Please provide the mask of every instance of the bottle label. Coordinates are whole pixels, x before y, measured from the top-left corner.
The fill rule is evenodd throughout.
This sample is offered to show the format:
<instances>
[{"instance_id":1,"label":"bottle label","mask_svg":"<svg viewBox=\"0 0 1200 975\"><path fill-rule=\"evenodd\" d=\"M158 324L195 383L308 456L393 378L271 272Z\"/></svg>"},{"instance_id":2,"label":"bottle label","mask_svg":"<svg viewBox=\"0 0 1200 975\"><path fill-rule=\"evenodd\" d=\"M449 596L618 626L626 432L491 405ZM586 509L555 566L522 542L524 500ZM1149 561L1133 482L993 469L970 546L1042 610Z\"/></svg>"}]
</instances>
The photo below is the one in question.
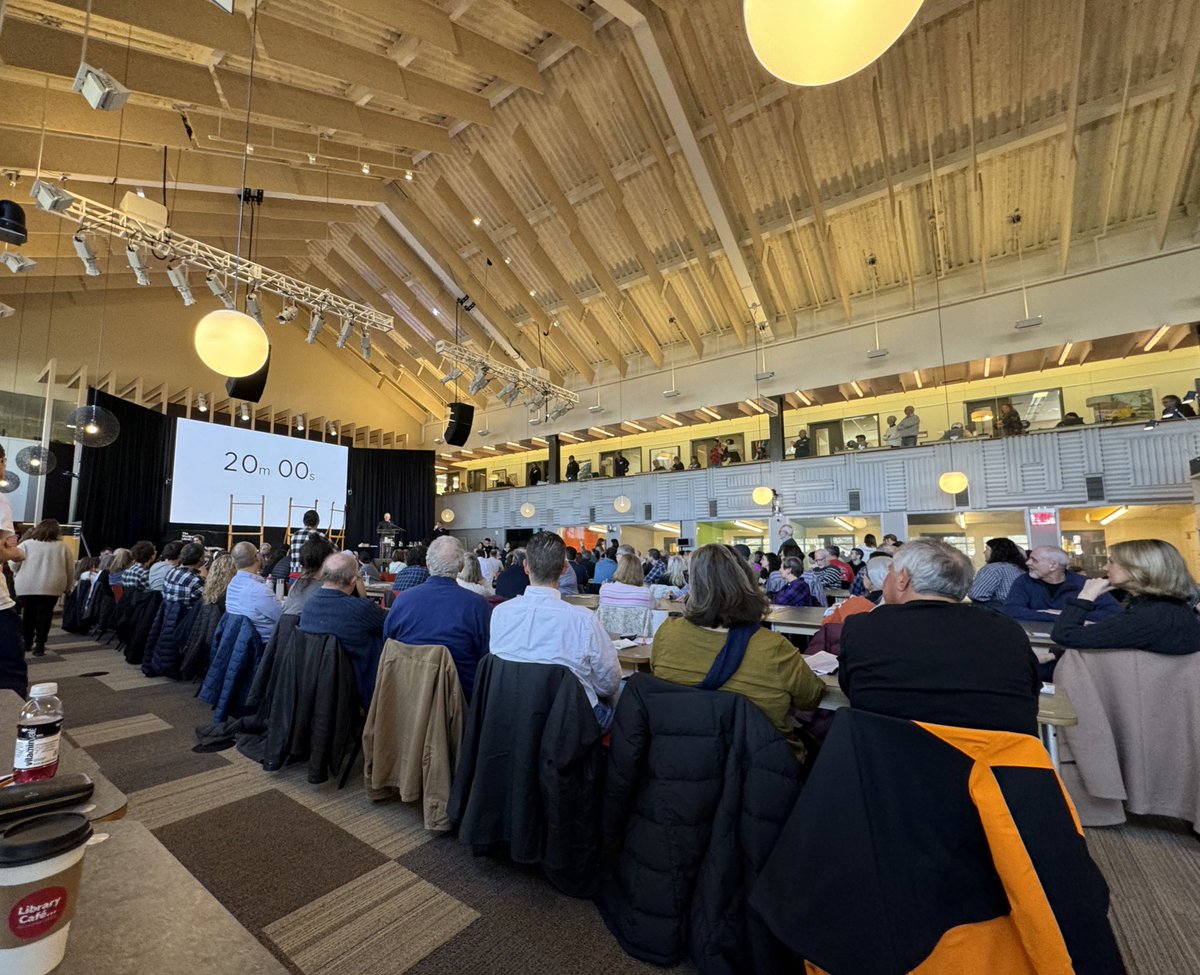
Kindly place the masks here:
<instances>
[{"instance_id":1,"label":"bottle label","mask_svg":"<svg viewBox=\"0 0 1200 975\"><path fill-rule=\"evenodd\" d=\"M53 764L58 760L62 720L40 724L23 724L18 726L14 760L14 770L23 770L34 769Z\"/></svg>"}]
</instances>

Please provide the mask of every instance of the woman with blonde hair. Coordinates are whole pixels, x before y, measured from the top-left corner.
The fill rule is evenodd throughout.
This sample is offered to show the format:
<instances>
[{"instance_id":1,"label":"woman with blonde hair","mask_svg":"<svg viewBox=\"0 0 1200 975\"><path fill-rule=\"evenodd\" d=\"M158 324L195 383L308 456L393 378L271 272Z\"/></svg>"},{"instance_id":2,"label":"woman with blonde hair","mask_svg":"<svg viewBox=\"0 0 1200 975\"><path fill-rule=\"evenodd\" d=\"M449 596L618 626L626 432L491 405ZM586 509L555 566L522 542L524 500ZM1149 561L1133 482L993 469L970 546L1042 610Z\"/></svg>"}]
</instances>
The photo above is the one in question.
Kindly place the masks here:
<instances>
[{"instance_id":1,"label":"woman with blonde hair","mask_svg":"<svg viewBox=\"0 0 1200 975\"><path fill-rule=\"evenodd\" d=\"M689 562L690 593L683 618L667 618L655 633L650 666L656 677L683 685L725 690L745 695L785 735L789 733L789 709L810 710L817 706L825 687L785 637L761 626L771 607L748 563L728 546L710 543L694 551Z\"/></svg>"},{"instance_id":2,"label":"woman with blonde hair","mask_svg":"<svg viewBox=\"0 0 1200 975\"><path fill-rule=\"evenodd\" d=\"M1196 594L1196 585L1179 551L1170 543L1157 539L1137 539L1111 545L1107 566L1107 578L1090 579L1085 582L1078 596L1068 600L1052 630L1054 643L1063 648L1096 649L1138 649L1179 656L1200 651L1200 623L1190 605ZM1098 596L1117 588L1126 590L1131 597L1122 612L1085 627L1084 622Z\"/></svg>"},{"instance_id":3,"label":"woman with blonde hair","mask_svg":"<svg viewBox=\"0 0 1200 975\"><path fill-rule=\"evenodd\" d=\"M458 585L483 597L490 597L494 595L494 590L484 580L478 557L471 553L465 553L463 567L457 577Z\"/></svg>"},{"instance_id":4,"label":"woman with blonde hair","mask_svg":"<svg viewBox=\"0 0 1200 975\"><path fill-rule=\"evenodd\" d=\"M111 586L123 585L122 577L125 569L129 568L135 563L130 548L119 548L114 551L112 559L107 567L109 575L109 582Z\"/></svg>"},{"instance_id":5,"label":"woman with blonde hair","mask_svg":"<svg viewBox=\"0 0 1200 975\"><path fill-rule=\"evenodd\" d=\"M618 557L616 569L610 581L605 582L600 586L599 606L629 607L654 609L656 605L654 594L650 589L643 586L644 575L640 561L635 555L623 554Z\"/></svg>"},{"instance_id":6,"label":"woman with blonde hair","mask_svg":"<svg viewBox=\"0 0 1200 975\"><path fill-rule=\"evenodd\" d=\"M237 571L230 553L222 552L214 556L208 570L202 593L202 602L206 605L219 604L223 612L226 592L230 583Z\"/></svg>"}]
</instances>

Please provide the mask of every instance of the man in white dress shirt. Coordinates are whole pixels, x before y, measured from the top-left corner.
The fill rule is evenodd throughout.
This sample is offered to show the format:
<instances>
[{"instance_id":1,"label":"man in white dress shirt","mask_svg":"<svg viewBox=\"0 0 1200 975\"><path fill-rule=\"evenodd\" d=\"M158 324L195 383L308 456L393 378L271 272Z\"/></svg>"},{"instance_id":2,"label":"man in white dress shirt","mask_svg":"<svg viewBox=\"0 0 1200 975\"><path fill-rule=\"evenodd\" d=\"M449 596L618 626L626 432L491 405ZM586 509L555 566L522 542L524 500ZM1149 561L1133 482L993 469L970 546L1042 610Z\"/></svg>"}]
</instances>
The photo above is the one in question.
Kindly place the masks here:
<instances>
[{"instance_id":1,"label":"man in white dress shirt","mask_svg":"<svg viewBox=\"0 0 1200 975\"><path fill-rule=\"evenodd\" d=\"M272 594L260 573L261 565L258 549L250 541L242 541L233 546L231 556L238 571L229 584L226 594L226 613L248 616L264 643L269 640L281 614L282 607Z\"/></svg>"},{"instance_id":2,"label":"man in white dress shirt","mask_svg":"<svg viewBox=\"0 0 1200 975\"><path fill-rule=\"evenodd\" d=\"M612 719L614 699L620 686L621 674L620 664L611 640L591 610L562 601L558 584L567 564L565 543L556 533L540 532L527 542L525 567L530 583L523 595L497 605L491 616L490 652L503 659L518 662L556 664L566 667L579 679L602 728L607 729Z\"/></svg>"}]
</instances>

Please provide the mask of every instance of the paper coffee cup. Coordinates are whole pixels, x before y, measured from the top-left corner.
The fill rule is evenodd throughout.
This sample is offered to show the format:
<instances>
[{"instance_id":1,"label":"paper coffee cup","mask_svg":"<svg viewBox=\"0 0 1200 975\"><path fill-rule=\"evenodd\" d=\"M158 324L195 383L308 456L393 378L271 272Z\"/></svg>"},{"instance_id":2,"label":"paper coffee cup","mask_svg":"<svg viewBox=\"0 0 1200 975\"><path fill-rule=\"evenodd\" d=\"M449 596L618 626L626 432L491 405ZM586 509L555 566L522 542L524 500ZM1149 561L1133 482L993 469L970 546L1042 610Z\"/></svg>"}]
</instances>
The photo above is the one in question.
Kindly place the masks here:
<instances>
[{"instance_id":1,"label":"paper coffee cup","mask_svg":"<svg viewBox=\"0 0 1200 975\"><path fill-rule=\"evenodd\" d=\"M0 972L16 975L45 975L53 970L64 958L70 922L74 915L79 892L84 848L93 831L85 815L75 813L51 813L10 824L0 832Z\"/></svg>"}]
</instances>

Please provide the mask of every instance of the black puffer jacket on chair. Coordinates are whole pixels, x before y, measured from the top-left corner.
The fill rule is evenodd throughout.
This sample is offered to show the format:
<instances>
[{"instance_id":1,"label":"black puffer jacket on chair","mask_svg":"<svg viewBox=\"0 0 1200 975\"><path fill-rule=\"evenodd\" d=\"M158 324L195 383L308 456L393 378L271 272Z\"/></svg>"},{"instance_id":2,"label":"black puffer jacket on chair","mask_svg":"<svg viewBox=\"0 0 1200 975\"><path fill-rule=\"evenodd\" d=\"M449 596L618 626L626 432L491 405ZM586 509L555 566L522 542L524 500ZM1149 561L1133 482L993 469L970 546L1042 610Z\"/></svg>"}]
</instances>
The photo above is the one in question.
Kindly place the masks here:
<instances>
[{"instance_id":1,"label":"black puffer jacket on chair","mask_svg":"<svg viewBox=\"0 0 1200 975\"><path fill-rule=\"evenodd\" d=\"M787 742L753 704L737 693L691 689L637 672L627 682L614 717L603 807L604 853L598 902L604 919L626 952L641 960L669 967L690 954L702 975L764 974L788 970L781 946L747 905L748 896L800 792L803 770Z\"/></svg>"}]
</instances>

